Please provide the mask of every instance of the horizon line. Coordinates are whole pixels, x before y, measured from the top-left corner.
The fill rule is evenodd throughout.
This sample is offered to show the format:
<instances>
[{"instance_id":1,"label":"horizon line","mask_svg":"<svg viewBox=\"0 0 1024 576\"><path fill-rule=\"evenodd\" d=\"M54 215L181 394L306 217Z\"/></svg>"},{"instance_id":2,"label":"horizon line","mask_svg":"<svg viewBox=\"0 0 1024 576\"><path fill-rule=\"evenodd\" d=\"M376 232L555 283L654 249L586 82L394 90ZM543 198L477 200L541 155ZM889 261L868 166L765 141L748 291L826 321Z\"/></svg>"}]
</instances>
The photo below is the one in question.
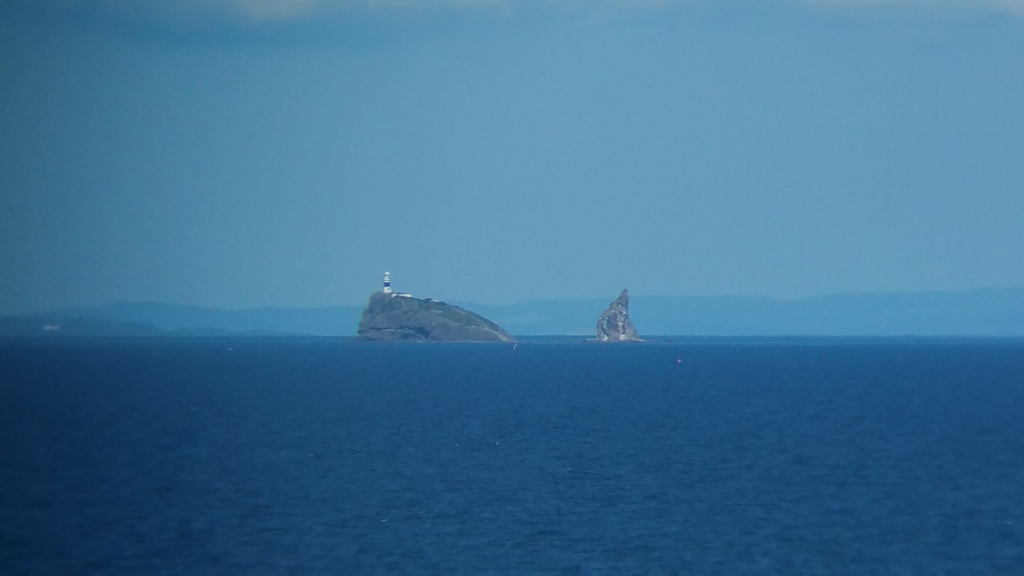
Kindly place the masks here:
<instances>
[{"instance_id":1,"label":"horizon line","mask_svg":"<svg viewBox=\"0 0 1024 576\"><path fill-rule=\"evenodd\" d=\"M864 297L965 294L984 292L1024 292L1024 285L1004 285L957 289L901 290L863 292L825 292L802 296L790 297L764 296L739 293L704 294L629 293L630 298L707 299L743 299L787 303L820 298L837 297ZM114 300L101 303L57 305L29 310L0 312L0 317L28 316L63 311L81 309L91 309L122 305L148 305L193 308L226 311L242 311L284 309L321 309L363 307L364 303L301 305L275 304L248 306L241 306L198 304L152 300ZM488 307L508 307L535 303L614 300L614 297L587 296L573 297L533 298L501 303L492 303L456 298L442 301L464 305L469 304Z\"/></svg>"}]
</instances>

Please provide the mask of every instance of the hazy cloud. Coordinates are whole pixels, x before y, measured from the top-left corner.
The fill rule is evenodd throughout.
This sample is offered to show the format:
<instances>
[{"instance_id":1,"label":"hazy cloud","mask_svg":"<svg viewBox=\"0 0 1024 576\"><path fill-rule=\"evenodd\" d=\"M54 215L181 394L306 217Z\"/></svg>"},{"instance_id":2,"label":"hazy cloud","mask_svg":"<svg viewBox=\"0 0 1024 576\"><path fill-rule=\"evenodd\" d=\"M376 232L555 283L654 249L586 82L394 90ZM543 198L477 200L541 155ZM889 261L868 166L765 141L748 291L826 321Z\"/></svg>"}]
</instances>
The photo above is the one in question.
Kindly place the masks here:
<instances>
[{"instance_id":1,"label":"hazy cloud","mask_svg":"<svg viewBox=\"0 0 1024 576\"><path fill-rule=\"evenodd\" d=\"M159 17L179 21L214 18L252 24L357 12L394 13L444 9L464 9L510 13L539 9L574 11L615 8L620 9L646 9L681 3L689 0L150 0L142 3L137 0L11 0L9 4L26 9L43 12L66 11L81 12L117 17Z\"/></svg>"},{"instance_id":2,"label":"hazy cloud","mask_svg":"<svg viewBox=\"0 0 1024 576\"><path fill-rule=\"evenodd\" d=\"M815 7L851 7L870 8L899 7L946 12L960 12L981 10L1007 12L1018 15L1024 16L1024 0L796 0L802 4Z\"/></svg>"},{"instance_id":3,"label":"hazy cloud","mask_svg":"<svg viewBox=\"0 0 1024 576\"><path fill-rule=\"evenodd\" d=\"M442 10L468 10L505 15L512 15L539 10L574 13L654 10L690 4L707 4L720 0L151 0L144 2L136 0L11 0L7 3L30 11L83 13L110 18L143 18L183 23L215 20L240 25L255 25L363 13L383 15ZM1024 0L779 0L818 9L849 8L863 9L908 8L917 10L947 12L994 11L1024 16ZM734 4L761 2L765 0L734 0Z\"/></svg>"},{"instance_id":4,"label":"hazy cloud","mask_svg":"<svg viewBox=\"0 0 1024 576\"><path fill-rule=\"evenodd\" d=\"M566 11L580 11L618 9L627 10L645 10L712 1L708 0L157 0L149 5L166 5L165 10L177 10L193 14L204 13L216 13L251 22L288 19L326 13L357 10L384 11L403 11L444 8L488 10L511 13L539 8ZM790 0L813 7L908 7L938 11L995 10L1024 15L1024 0ZM127 0L106 0L111 4L127 7L137 7L139 2Z\"/></svg>"}]
</instances>

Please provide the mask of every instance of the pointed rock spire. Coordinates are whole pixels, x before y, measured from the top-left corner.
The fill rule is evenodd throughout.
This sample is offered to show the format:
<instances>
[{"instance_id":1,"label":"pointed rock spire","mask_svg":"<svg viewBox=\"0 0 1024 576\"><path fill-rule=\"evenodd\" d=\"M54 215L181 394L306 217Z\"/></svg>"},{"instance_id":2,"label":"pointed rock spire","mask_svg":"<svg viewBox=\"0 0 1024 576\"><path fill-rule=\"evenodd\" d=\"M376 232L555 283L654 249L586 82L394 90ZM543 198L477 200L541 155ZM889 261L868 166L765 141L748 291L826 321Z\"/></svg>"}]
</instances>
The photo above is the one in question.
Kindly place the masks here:
<instances>
[{"instance_id":1,"label":"pointed rock spire","mask_svg":"<svg viewBox=\"0 0 1024 576\"><path fill-rule=\"evenodd\" d=\"M597 340L603 342L639 341L640 339L628 315L629 295L625 288L616 300L612 301L609 306L600 316L597 323Z\"/></svg>"}]
</instances>

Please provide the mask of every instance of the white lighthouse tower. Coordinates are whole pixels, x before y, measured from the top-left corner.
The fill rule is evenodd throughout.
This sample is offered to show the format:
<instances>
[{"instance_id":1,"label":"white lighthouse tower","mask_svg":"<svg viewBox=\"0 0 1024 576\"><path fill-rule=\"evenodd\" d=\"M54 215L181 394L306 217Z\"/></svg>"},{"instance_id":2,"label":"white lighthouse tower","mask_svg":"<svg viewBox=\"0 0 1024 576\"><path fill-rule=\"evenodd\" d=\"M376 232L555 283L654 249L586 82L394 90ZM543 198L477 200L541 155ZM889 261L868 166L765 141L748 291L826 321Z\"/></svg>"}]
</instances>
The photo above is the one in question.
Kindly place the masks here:
<instances>
[{"instance_id":1,"label":"white lighthouse tower","mask_svg":"<svg viewBox=\"0 0 1024 576\"><path fill-rule=\"evenodd\" d=\"M382 293L387 294L392 294L391 286L390 277L390 272L385 272L384 276L383 287Z\"/></svg>"}]
</instances>

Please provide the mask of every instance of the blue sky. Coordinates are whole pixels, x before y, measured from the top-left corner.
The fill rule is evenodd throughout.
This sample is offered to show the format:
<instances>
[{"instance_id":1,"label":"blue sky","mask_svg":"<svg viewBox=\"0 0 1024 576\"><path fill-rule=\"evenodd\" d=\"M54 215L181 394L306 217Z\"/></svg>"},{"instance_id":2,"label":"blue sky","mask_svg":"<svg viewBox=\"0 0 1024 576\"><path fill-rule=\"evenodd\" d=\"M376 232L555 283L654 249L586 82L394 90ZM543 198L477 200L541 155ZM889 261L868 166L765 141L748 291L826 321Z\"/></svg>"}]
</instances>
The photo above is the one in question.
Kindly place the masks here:
<instances>
[{"instance_id":1,"label":"blue sky","mask_svg":"<svg viewBox=\"0 0 1024 576\"><path fill-rule=\"evenodd\" d=\"M1024 0L952 1L503 1L184 0L143 3L123 1L12 0L0 7L0 313L137 300L229 307L350 305L361 303L389 269L396 289L449 300L498 304L545 298L613 297L625 286L634 294L799 297L824 293L947 290L1024 284Z\"/></svg>"}]
</instances>

